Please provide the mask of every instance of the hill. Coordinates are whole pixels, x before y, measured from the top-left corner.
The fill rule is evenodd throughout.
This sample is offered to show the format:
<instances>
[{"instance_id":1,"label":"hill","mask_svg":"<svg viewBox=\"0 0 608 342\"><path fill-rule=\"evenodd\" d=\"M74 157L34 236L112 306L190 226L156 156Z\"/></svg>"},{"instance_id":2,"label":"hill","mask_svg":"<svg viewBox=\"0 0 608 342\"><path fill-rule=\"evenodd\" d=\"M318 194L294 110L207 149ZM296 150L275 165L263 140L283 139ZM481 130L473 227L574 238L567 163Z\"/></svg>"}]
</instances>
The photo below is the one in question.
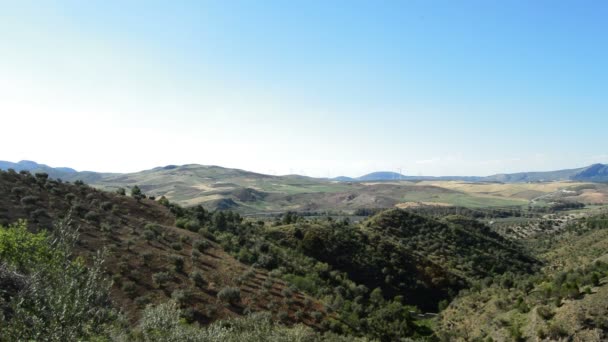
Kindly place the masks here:
<instances>
[{"instance_id":1,"label":"hill","mask_svg":"<svg viewBox=\"0 0 608 342\"><path fill-rule=\"evenodd\" d=\"M291 292L289 304L284 301L283 291L288 286L285 281L272 276L268 271L243 264L225 252L212 235L204 235L177 227L175 214L164 205L149 199L140 199L98 190L81 183L71 184L50 179L44 174L32 175L24 170L20 173L0 171L0 225L5 226L23 219L28 219L28 227L32 232L52 230L53 223L71 212L71 222L80 230L75 252L90 262L95 254L102 249L108 250L105 266L114 283L111 289L111 296L116 306L125 312L131 323L140 319L142 309L148 304L162 303L177 296L186 296L189 319L205 324L220 319L240 316L249 311L270 311L277 315L281 312L288 314L282 321L296 320L312 326L319 325L310 315L313 311L323 312L322 304L299 292ZM219 293L228 287L240 290L239 301L225 306L218 298ZM239 220L239 216L232 216L225 221L230 224ZM303 311L304 315L294 318L297 310Z\"/></svg>"},{"instance_id":2,"label":"hill","mask_svg":"<svg viewBox=\"0 0 608 342\"><path fill-rule=\"evenodd\" d=\"M602 164L595 164L586 167L553 171L541 172L526 172L507 174L499 174L486 177L483 178L484 181L495 181L508 183L529 182L567 181L602 182L608 181L608 165Z\"/></svg>"},{"instance_id":3,"label":"hill","mask_svg":"<svg viewBox=\"0 0 608 342\"><path fill-rule=\"evenodd\" d=\"M369 209L419 206L424 205L478 207L525 207L531 204L535 206L550 206L556 201L566 201L590 205L606 203L608 199L608 188L605 184L580 181L527 182L531 179L543 179L538 176L515 175L498 177L507 183L497 181L485 182L475 177L413 177L384 172L369 174L366 179L376 179L376 181L340 181L314 178L296 175L272 176L243 170L193 164L183 165L169 165L139 172L122 174L87 172L79 172L64 168L53 168L32 162L12 163L4 162L0 167L28 168L36 172L45 172L52 178L70 181L81 180L98 188L112 191L137 185L148 195L159 197L163 196L184 206L202 205L208 209L231 209L245 214L272 213L290 211L340 211L353 212L360 209ZM561 173L570 174L572 179L585 179L602 180L607 168L599 164L594 166Z\"/></svg>"},{"instance_id":4,"label":"hill","mask_svg":"<svg viewBox=\"0 0 608 342\"><path fill-rule=\"evenodd\" d=\"M442 312L438 320L438 333L443 339L456 341L489 339L496 340L544 340L605 341L607 337L608 297L608 234L608 215L600 214L572 222L566 229L558 232L546 233L529 241L539 258L545 265L539 272L532 275L514 276L508 274L485 281L473 286L474 290L464 291Z\"/></svg>"},{"instance_id":5,"label":"hill","mask_svg":"<svg viewBox=\"0 0 608 342\"><path fill-rule=\"evenodd\" d=\"M379 171L381 172L375 172L364 175L357 178L358 181L382 181L397 180L401 180L405 179L405 176L399 173L393 172L383 171Z\"/></svg>"}]
</instances>

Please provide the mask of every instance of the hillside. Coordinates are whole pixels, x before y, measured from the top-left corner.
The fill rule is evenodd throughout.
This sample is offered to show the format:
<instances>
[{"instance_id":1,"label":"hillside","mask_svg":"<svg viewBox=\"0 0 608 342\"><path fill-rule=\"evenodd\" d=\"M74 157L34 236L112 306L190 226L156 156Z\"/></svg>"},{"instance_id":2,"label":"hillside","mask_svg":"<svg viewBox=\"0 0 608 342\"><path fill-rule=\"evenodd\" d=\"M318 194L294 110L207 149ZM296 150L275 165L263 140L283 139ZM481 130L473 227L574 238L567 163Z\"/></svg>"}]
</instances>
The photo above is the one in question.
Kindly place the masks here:
<instances>
[{"instance_id":1,"label":"hillside","mask_svg":"<svg viewBox=\"0 0 608 342\"><path fill-rule=\"evenodd\" d=\"M542 172L526 172L507 174L500 174L489 176L482 179L485 181L493 181L509 183L532 182L569 181L567 180L586 182L608 182L608 165L602 164L595 164L590 166L580 168Z\"/></svg>"},{"instance_id":2,"label":"hillside","mask_svg":"<svg viewBox=\"0 0 608 342\"><path fill-rule=\"evenodd\" d=\"M272 176L236 169L193 164L185 165L170 165L134 173L119 174L86 172L79 172L65 168L52 168L45 165L25 161L20 163L2 163L0 167L11 167L15 169L29 169L33 172L45 172L52 178L70 181L81 180L97 188L112 191L137 185L148 195L159 197L164 196L170 200L185 206L202 205L209 210L228 209L245 214L273 213L289 211L338 211L353 212L358 209L401 208L424 205L443 206L460 206L472 208L497 207L551 206L556 200L591 205L606 203L608 199L608 185L581 181L527 182L531 179L541 179L527 174L499 176L509 183L453 180L449 177L425 177L396 176L391 173L373 173L369 179L381 177L382 181L333 181L296 175ZM591 167L561 173L579 179L603 179L606 168L599 164ZM401 180L390 179L400 177Z\"/></svg>"},{"instance_id":3,"label":"hillside","mask_svg":"<svg viewBox=\"0 0 608 342\"><path fill-rule=\"evenodd\" d=\"M464 341L473 339L518 340L605 341L607 337L608 325L606 318L608 314L608 237L607 233L608 221L606 213L575 221L562 231L538 236L529 242L535 246L535 252L545 265L541 271L531 276L505 276L481 282L471 290L462 292L439 317L438 324L439 336L446 340Z\"/></svg>"},{"instance_id":4,"label":"hillside","mask_svg":"<svg viewBox=\"0 0 608 342\"><path fill-rule=\"evenodd\" d=\"M0 225L6 226L20 219L28 219L28 229L35 231L51 228L54 222L70 212L73 225L79 228L80 237L75 252L88 260L101 249L107 249L106 268L114 283L111 292L113 300L118 308L124 310L131 322L136 321L146 304L164 302L177 296L186 296L189 318L205 324L218 319L241 316L246 312L269 310L275 313L284 312L289 316L284 321L294 320L313 326L319 324L308 314L314 311L323 312L322 305L302 293L294 292L288 304L284 300L283 290L287 288L285 281L275 278L263 269L254 269L238 261L227 253L215 242L195 232L175 227L175 215L163 205L148 199L137 199L98 190L83 184L69 184L48 179L45 174L13 173L0 171ZM240 300L232 305L224 305L217 297L219 292L228 287L240 289ZM305 315L294 316L297 310L303 310ZM196 273L199 279L195 282L191 280ZM261 285L268 283L264 291Z\"/></svg>"}]
</instances>

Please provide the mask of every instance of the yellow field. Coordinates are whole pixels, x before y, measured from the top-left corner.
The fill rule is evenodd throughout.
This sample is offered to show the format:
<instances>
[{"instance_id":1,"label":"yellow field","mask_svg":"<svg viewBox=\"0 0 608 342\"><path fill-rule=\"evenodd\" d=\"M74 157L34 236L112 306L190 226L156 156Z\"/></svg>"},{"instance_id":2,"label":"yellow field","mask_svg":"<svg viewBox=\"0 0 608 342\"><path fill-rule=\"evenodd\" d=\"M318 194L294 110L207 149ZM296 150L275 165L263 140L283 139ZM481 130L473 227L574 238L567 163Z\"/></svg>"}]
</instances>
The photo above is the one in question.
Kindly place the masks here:
<instances>
[{"instance_id":1,"label":"yellow field","mask_svg":"<svg viewBox=\"0 0 608 342\"><path fill-rule=\"evenodd\" d=\"M430 185L463 192L476 195L487 195L501 197L521 199L529 200L543 195L552 193L572 187L586 184L588 183L566 182L528 183L513 183L509 184L493 183L472 183L456 181L425 181L417 184L421 185Z\"/></svg>"}]
</instances>

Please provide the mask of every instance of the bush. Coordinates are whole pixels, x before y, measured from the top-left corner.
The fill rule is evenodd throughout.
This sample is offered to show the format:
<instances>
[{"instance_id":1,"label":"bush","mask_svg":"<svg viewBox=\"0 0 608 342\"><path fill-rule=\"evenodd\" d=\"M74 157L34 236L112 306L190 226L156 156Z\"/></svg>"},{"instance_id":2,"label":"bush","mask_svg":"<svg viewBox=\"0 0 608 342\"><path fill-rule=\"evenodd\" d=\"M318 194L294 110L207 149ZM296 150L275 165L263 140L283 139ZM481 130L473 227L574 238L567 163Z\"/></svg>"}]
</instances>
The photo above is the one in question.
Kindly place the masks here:
<instances>
[{"instance_id":1,"label":"bush","mask_svg":"<svg viewBox=\"0 0 608 342\"><path fill-rule=\"evenodd\" d=\"M194 248L200 252L203 252L211 246L209 242L206 240L198 239L193 242L193 248Z\"/></svg>"},{"instance_id":2,"label":"bush","mask_svg":"<svg viewBox=\"0 0 608 342\"><path fill-rule=\"evenodd\" d=\"M163 287L171 278L168 272L158 272L153 274L153 281L157 287Z\"/></svg>"},{"instance_id":3,"label":"bush","mask_svg":"<svg viewBox=\"0 0 608 342\"><path fill-rule=\"evenodd\" d=\"M21 204L25 206L28 205L33 205L37 203L40 200L39 197L29 195L31 196L25 196L20 200Z\"/></svg>"},{"instance_id":4,"label":"bush","mask_svg":"<svg viewBox=\"0 0 608 342\"><path fill-rule=\"evenodd\" d=\"M187 304L191 297L191 293L190 292L186 290L179 289L174 291L173 292L171 296L174 301L181 307L183 307Z\"/></svg>"},{"instance_id":5,"label":"bush","mask_svg":"<svg viewBox=\"0 0 608 342\"><path fill-rule=\"evenodd\" d=\"M149 266L153 258L153 253L149 251L144 251L141 255L143 263L145 266Z\"/></svg>"},{"instance_id":6,"label":"bush","mask_svg":"<svg viewBox=\"0 0 608 342\"><path fill-rule=\"evenodd\" d=\"M91 222L98 222L99 220L99 215L94 211L90 211L85 214L84 219Z\"/></svg>"},{"instance_id":7,"label":"bush","mask_svg":"<svg viewBox=\"0 0 608 342\"><path fill-rule=\"evenodd\" d=\"M157 234L154 231L147 229L145 231L144 229L143 235L144 239L148 240L146 241L151 241L156 239Z\"/></svg>"},{"instance_id":8,"label":"bush","mask_svg":"<svg viewBox=\"0 0 608 342\"><path fill-rule=\"evenodd\" d=\"M182 273L184 269L184 258L181 256L174 255L170 257L170 259L173 265L174 269L174 271L178 273Z\"/></svg>"},{"instance_id":9,"label":"bush","mask_svg":"<svg viewBox=\"0 0 608 342\"><path fill-rule=\"evenodd\" d=\"M108 201L104 202L102 202L100 206L102 210L107 211L111 210L113 206L113 203Z\"/></svg>"},{"instance_id":10,"label":"bush","mask_svg":"<svg viewBox=\"0 0 608 342\"><path fill-rule=\"evenodd\" d=\"M202 272L198 271L193 271L190 276L190 278L194 285L198 287L203 287L205 283L205 281Z\"/></svg>"},{"instance_id":11,"label":"bush","mask_svg":"<svg viewBox=\"0 0 608 342\"><path fill-rule=\"evenodd\" d=\"M150 299L146 296L142 296L135 298L135 300L134 301L136 305L141 308L145 307L146 305L150 303Z\"/></svg>"},{"instance_id":12,"label":"bush","mask_svg":"<svg viewBox=\"0 0 608 342\"><path fill-rule=\"evenodd\" d=\"M231 287L224 287L218 292L217 297L220 300L226 303L233 304L240 302L241 298L240 290L239 288Z\"/></svg>"},{"instance_id":13,"label":"bush","mask_svg":"<svg viewBox=\"0 0 608 342\"><path fill-rule=\"evenodd\" d=\"M6 228L0 227L0 260L22 270L20 276L27 285L9 299L10 315L2 317L0 341L30 341L35 340L58 341L73 341L99 339L110 339L103 328L112 322L113 316L109 294L111 284L104 276L102 253L98 253L89 265L77 261L72 258L72 250L78 238L77 231L71 227L69 217L57 223L54 228L52 239L47 239L42 233L34 234L28 232L23 222L16 226ZM21 243L28 248L4 248L10 245L18 247ZM2 290L8 289L3 286Z\"/></svg>"},{"instance_id":14,"label":"bush","mask_svg":"<svg viewBox=\"0 0 608 342\"><path fill-rule=\"evenodd\" d=\"M182 248L182 244L179 242L172 242L171 244L171 248L177 251L181 250Z\"/></svg>"},{"instance_id":15,"label":"bush","mask_svg":"<svg viewBox=\"0 0 608 342\"><path fill-rule=\"evenodd\" d=\"M538 306L536 310L538 316L545 320L547 320L551 319L554 315L553 311L548 307L546 306Z\"/></svg>"},{"instance_id":16,"label":"bush","mask_svg":"<svg viewBox=\"0 0 608 342\"><path fill-rule=\"evenodd\" d=\"M136 286L134 282L132 281L126 281L122 284L121 289L131 298L133 298L136 293Z\"/></svg>"}]
</instances>

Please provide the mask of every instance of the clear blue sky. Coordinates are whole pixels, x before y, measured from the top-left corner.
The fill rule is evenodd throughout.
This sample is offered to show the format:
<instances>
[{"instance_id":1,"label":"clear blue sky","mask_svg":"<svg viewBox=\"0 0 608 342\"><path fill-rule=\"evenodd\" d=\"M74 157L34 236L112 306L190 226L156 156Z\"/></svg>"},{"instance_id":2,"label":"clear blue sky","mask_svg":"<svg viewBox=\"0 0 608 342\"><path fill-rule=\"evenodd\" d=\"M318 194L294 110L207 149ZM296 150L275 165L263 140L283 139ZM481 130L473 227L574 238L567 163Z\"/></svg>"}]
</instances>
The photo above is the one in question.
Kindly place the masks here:
<instances>
[{"instance_id":1,"label":"clear blue sky","mask_svg":"<svg viewBox=\"0 0 608 342\"><path fill-rule=\"evenodd\" d=\"M608 162L608 1L348 1L0 1L0 110L3 142L0 151L1 160L30 159L56 166L102 171L135 171L160 165L190 163L213 164L275 174L300 173L316 176L358 175L372 171L400 169L411 175L484 175L492 173L577 167L596 162Z\"/></svg>"}]
</instances>

